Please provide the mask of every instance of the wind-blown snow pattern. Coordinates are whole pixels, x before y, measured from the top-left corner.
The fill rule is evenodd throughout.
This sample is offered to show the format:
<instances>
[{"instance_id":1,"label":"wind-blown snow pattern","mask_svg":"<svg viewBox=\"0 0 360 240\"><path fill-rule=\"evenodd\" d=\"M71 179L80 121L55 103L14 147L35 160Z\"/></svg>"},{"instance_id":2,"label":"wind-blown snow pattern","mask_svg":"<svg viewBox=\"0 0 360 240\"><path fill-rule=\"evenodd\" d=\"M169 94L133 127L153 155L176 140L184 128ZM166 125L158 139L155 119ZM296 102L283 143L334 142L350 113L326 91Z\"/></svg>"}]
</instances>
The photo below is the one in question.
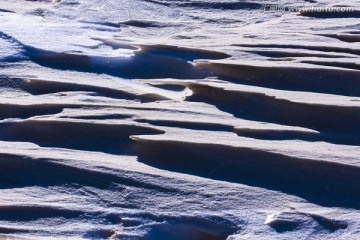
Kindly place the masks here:
<instances>
[{"instance_id":1,"label":"wind-blown snow pattern","mask_svg":"<svg viewBox=\"0 0 360 240\"><path fill-rule=\"evenodd\" d=\"M142 239L147 240L326 239L360 239L360 234L360 11L360 1L352 0L333 1L327 0L141 0L1 0L0 7L0 239ZM295 9L323 6L349 8L346 12L287 11L290 7ZM286 6L286 11L275 11L276 6Z\"/></svg>"}]
</instances>

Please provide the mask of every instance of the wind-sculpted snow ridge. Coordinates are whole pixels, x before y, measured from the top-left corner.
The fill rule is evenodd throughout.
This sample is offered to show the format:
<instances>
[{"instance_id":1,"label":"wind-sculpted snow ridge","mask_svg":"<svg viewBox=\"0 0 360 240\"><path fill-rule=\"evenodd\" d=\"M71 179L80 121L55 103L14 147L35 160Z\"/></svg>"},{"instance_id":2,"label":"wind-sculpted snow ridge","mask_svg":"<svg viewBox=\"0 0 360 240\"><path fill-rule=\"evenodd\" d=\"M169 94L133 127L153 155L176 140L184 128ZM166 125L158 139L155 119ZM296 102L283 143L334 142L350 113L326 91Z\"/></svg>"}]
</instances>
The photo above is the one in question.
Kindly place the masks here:
<instances>
[{"instance_id":1,"label":"wind-sculpted snow ridge","mask_svg":"<svg viewBox=\"0 0 360 240\"><path fill-rule=\"evenodd\" d=\"M342 0L336 3L329 0L304 1L166 0L103 0L56 0L50 1L1 0L0 12L0 239L142 239L147 240L326 239L356 239L360 238L360 141L360 34L359 1ZM287 10L325 6L336 8L346 7L354 10L341 13L292 11Z\"/></svg>"}]
</instances>

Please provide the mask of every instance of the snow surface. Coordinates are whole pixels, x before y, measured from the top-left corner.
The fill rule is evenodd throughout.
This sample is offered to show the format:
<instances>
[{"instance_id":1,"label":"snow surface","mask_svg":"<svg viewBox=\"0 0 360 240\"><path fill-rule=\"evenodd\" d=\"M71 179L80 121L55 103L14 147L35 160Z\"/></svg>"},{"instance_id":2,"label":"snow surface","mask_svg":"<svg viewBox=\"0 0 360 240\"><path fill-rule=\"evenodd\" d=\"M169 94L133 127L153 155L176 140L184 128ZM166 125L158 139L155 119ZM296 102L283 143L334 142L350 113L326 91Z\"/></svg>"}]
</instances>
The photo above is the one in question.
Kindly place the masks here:
<instances>
[{"instance_id":1,"label":"snow surface","mask_svg":"<svg viewBox=\"0 0 360 240\"><path fill-rule=\"evenodd\" d=\"M360 239L360 191L358 185L360 178L360 1L255 0L251 1L219 0L57 0L51 1L1 0L0 12L0 239L169 239L182 240L229 239ZM268 5L281 5L291 7L318 6L346 6L354 8L353 12L338 14L263 11Z\"/></svg>"}]
</instances>

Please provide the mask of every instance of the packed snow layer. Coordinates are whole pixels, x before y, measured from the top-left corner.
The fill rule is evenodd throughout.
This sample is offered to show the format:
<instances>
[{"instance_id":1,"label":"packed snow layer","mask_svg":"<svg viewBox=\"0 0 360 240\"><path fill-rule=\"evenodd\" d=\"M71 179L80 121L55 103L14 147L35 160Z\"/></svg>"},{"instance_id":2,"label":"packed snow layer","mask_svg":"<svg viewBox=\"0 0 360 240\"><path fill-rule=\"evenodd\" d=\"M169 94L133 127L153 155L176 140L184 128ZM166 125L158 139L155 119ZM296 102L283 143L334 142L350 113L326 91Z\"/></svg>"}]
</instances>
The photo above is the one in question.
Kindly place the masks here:
<instances>
[{"instance_id":1,"label":"packed snow layer","mask_svg":"<svg viewBox=\"0 0 360 240\"><path fill-rule=\"evenodd\" d=\"M125 0L46 0L40 1L1 0L0 12L0 239L147 239L151 240L264 239L356 239L360 237L360 191L357 186L360 179L360 108L360 1L345 0L335 3L329 0L314 1L292 0L241 1L227 0ZM354 11L339 13L269 11L269 6L295 7L347 6Z\"/></svg>"}]
</instances>

